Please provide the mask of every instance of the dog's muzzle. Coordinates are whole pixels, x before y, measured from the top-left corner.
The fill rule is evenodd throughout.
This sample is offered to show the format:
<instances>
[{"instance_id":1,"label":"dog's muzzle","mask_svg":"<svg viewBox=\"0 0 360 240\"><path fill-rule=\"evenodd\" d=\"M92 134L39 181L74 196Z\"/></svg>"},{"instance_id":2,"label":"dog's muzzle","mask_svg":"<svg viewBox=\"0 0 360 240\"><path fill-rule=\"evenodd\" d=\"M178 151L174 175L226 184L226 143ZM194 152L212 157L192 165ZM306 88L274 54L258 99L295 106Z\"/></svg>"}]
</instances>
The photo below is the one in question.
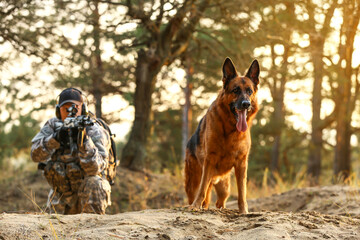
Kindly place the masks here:
<instances>
[{"instance_id":1,"label":"dog's muzzle","mask_svg":"<svg viewBox=\"0 0 360 240\"><path fill-rule=\"evenodd\" d=\"M250 110L248 109L252 106L251 105L250 101L246 100L245 100L243 101L242 101L241 105L241 109L246 110Z\"/></svg>"}]
</instances>

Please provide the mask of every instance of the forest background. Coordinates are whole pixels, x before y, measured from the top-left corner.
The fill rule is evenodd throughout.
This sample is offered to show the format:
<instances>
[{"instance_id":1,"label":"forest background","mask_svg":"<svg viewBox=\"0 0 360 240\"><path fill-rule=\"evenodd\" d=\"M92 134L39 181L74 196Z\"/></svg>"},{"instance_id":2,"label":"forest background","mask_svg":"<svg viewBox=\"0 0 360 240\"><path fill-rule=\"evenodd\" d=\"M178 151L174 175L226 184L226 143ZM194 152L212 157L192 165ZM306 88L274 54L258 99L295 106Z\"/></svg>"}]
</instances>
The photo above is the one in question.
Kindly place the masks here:
<instances>
[{"instance_id":1,"label":"forest background","mask_svg":"<svg viewBox=\"0 0 360 240\"><path fill-rule=\"evenodd\" d=\"M117 148L122 167L132 170L181 175L185 145L203 115L221 88L221 67L225 57L230 57L240 73L244 73L254 58L258 59L261 68L259 98L260 109L251 129L252 147L249 159L249 183L260 186L268 181L275 184L281 182L298 183L300 177L311 185L358 180L360 172L359 148L360 126L359 70L360 62L360 37L359 32L360 0L242 0L234 1L212 0L136 0L53 1L27 0L1 0L0 5L0 159L1 179L37 170L30 158L31 140L48 118L53 117L58 94L66 87L77 87L86 94L91 111L106 120L117 135Z\"/></svg>"}]
</instances>

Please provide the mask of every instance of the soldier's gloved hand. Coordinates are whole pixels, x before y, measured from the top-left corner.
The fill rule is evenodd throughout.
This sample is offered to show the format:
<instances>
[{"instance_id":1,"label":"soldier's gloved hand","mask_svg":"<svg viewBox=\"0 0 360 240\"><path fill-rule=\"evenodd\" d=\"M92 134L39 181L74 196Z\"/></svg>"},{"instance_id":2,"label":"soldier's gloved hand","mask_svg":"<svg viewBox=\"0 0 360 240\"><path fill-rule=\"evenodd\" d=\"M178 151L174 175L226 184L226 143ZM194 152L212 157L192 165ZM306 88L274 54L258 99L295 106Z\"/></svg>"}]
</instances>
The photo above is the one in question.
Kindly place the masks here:
<instances>
[{"instance_id":1,"label":"soldier's gloved hand","mask_svg":"<svg viewBox=\"0 0 360 240\"><path fill-rule=\"evenodd\" d=\"M96 147L91 138L86 135L85 134L83 141L83 145L81 146L79 146L79 154L80 158L87 158L91 157L95 154L96 150Z\"/></svg>"},{"instance_id":2,"label":"soldier's gloved hand","mask_svg":"<svg viewBox=\"0 0 360 240\"><path fill-rule=\"evenodd\" d=\"M52 136L56 141L60 143L65 139L67 134L68 134L66 129L63 127L60 128L60 129L54 132Z\"/></svg>"},{"instance_id":3,"label":"soldier's gloved hand","mask_svg":"<svg viewBox=\"0 0 360 240\"><path fill-rule=\"evenodd\" d=\"M80 165L81 167L84 171L86 175L97 175L99 172L99 168L97 160L96 162L96 157L94 158L95 152L96 154L97 149L93 142L91 138L90 138L86 136L84 138L83 146L79 148Z\"/></svg>"}]
</instances>

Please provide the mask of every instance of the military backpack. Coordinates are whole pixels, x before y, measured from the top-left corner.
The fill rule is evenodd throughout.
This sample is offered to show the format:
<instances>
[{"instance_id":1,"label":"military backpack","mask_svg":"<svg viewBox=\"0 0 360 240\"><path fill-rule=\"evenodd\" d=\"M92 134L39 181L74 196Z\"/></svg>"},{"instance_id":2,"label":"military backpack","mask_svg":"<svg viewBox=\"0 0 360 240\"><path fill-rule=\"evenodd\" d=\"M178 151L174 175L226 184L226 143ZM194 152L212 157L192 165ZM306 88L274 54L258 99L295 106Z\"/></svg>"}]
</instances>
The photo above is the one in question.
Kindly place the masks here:
<instances>
[{"instance_id":1,"label":"military backpack","mask_svg":"<svg viewBox=\"0 0 360 240\"><path fill-rule=\"evenodd\" d=\"M108 181L109 181L110 185L113 185L116 174L116 168L119 164L121 162L117 159L116 150L116 146L114 138L115 138L115 134L112 133L108 125L103 119L99 118L95 118L96 122L97 123L101 126L108 132L110 136L111 146L109 153L109 160L107 169L105 170L105 174Z\"/></svg>"}]
</instances>

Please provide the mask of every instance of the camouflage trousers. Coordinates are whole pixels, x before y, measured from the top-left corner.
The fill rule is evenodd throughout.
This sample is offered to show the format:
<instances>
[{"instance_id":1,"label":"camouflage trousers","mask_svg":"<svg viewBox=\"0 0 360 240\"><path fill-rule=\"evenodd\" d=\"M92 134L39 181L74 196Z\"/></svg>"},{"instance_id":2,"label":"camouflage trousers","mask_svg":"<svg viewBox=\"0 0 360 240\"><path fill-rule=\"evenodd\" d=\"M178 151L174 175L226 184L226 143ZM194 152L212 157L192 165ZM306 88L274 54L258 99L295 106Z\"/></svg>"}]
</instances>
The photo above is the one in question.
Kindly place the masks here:
<instances>
[{"instance_id":1,"label":"camouflage trousers","mask_svg":"<svg viewBox=\"0 0 360 240\"><path fill-rule=\"evenodd\" d=\"M105 214L106 207L111 205L111 200L110 196L111 192L111 188L109 182L105 179L98 176L86 176L84 177L80 168L76 163L70 163L66 164L61 162L49 162L44 170L44 174L48 182L52 188L49 194L47 204L50 210L51 211L62 212L65 214L69 214L90 213Z\"/></svg>"}]
</instances>

